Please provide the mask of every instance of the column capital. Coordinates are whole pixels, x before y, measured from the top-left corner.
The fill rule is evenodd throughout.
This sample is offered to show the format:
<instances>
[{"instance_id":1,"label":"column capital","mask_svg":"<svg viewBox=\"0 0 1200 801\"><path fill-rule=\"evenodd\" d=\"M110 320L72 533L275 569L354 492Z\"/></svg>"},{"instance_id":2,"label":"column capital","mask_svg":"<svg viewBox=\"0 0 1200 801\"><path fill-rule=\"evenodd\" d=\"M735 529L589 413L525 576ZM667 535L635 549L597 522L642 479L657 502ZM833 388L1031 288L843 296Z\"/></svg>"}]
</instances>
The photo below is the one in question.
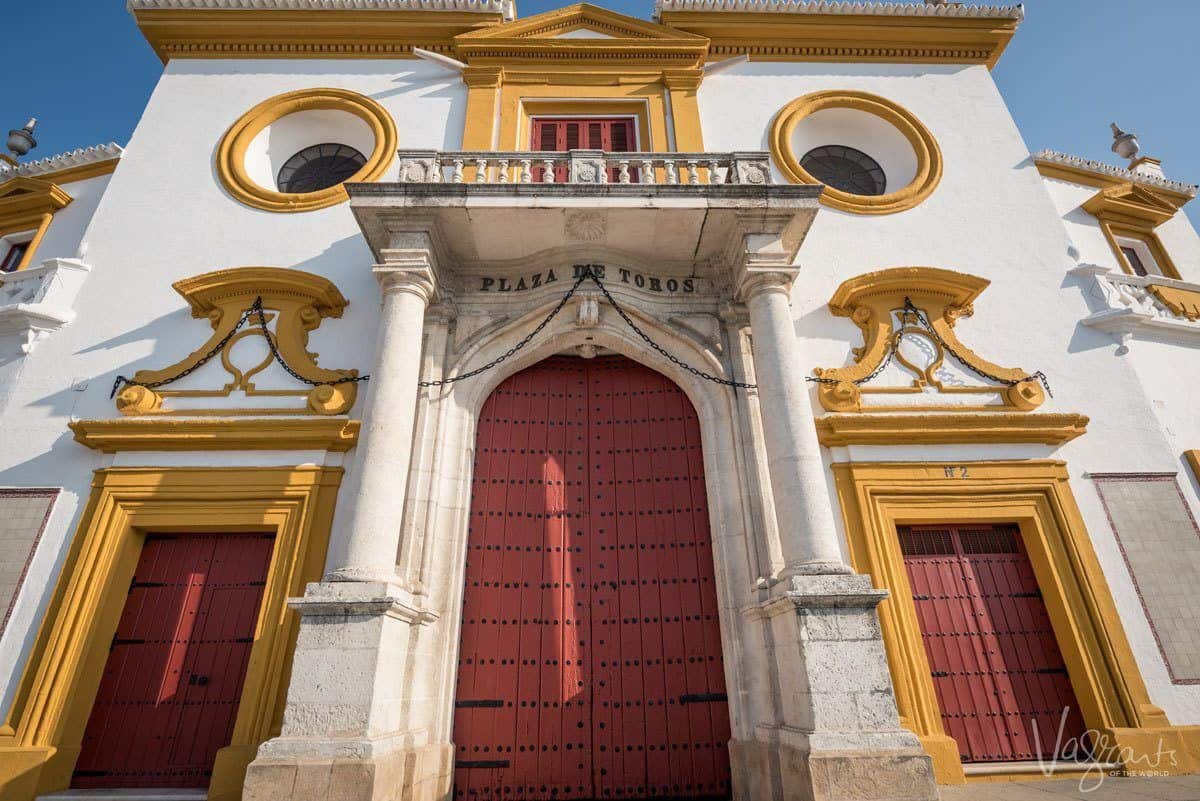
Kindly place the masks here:
<instances>
[{"instance_id":1,"label":"column capital","mask_svg":"<svg viewBox=\"0 0 1200 801\"><path fill-rule=\"evenodd\" d=\"M790 292L796 276L796 270L789 269L743 271L738 277L735 287L735 297L742 302L747 302L760 295L771 293L778 293L790 299Z\"/></svg>"},{"instance_id":2,"label":"column capital","mask_svg":"<svg viewBox=\"0 0 1200 801\"><path fill-rule=\"evenodd\" d=\"M434 262L429 251L424 249L386 249L381 251L384 261L373 266L372 273L376 278L384 295L400 292L406 292L418 295L427 305L439 298L439 284Z\"/></svg>"}]
</instances>

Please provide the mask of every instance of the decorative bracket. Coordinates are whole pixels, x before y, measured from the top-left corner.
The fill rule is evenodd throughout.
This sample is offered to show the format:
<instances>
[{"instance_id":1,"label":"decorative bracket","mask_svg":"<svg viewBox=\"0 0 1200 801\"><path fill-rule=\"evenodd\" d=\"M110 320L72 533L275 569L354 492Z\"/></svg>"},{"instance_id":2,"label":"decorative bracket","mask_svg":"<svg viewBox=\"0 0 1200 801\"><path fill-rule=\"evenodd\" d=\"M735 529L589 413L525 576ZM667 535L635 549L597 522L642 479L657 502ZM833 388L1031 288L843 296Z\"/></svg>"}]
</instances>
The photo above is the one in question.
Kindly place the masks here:
<instances>
[{"instance_id":1,"label":"decorative bracket","mask_svg":"<svg viewBox=\"0 0 1200 801\"><path fill-rule=\"evenodd\" d=\"M956 410L961 411L1008 408L1027 412L1044 403L1046 394L1036 378L1019 369L1002 367L986 360L958 340L955 328L959 319L973 315L973 302L991 282L985 279L948 270L926 267L902 267L864 274L842 283L828 304L834 315L849 318L863 331L864 345L851 351L856 363L842 368L816 368L813 373L821 381L819 396L822 406L831 412ZM912 378L901 385L864 386L866 382L884 372L890 357ZM957 375L946 370L948 358L960 363L965 371ZM929 331L915 312L905 309L907 297L929 324ZM979 382L962 380L970 374L979 377ZM912 343L911 349L901 349L901 342Z\"/></svg>"},{"instance_id":2,"label":"decorative bracket","mask_svg":"<svg viewBox=\"0 0 1200 801\"><path fill-rule=\"evenodd\" d=\"M357 383L349 382L302 388L259 388L252 379L270 366L274 358L270 353L256 363L239 366L232 350L244 339L270 336L283 361L302 379L310 381L333 381L357 377L357 370L329 370L316 365L317 354L307 351L308 335L327 317L340 317L348 303L335 286L325 278L297 270L266 267L246 267L212 272L177 282L172 286L188 303L195 318L207 317L214 331L208 340L185 358L160 370L140 370L116 398L117 409L124 415L220 413L225 414L343 414L351 408L357 395ZM157 389L136 384L153 384L181 376L199 368L214 351L231 380L218 387L191 389ZM197 408L198 399L227 399L236 392L263 402L254 408ZM270 332L265 335L253 319L243 331L232 333L248 308L261 296ZM287 405L288 397L304 398L303 404Z\"/></svg>"}]
</instances>

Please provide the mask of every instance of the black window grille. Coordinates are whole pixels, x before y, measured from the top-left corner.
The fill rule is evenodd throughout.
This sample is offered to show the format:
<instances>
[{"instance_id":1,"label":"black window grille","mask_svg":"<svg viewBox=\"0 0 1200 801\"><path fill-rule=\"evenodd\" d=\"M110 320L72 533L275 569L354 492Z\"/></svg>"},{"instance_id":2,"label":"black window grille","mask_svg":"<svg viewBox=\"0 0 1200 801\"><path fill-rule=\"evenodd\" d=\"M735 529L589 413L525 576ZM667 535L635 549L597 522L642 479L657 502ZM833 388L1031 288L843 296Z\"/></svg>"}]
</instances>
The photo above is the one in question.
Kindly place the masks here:
<instances>
[{"instance_id":1,"label":"black window grille","mask_svg":"<svg viewBox=\"0 0 1200 801\"><path fill-rule=\"evenodd\" d=\"M824 145L811 150L804 155L800 162L803 169L826 185L851 194L868 196L883 195L886 191L886 176L881 166L870 155L851 147L840 145Z\"/></svg>"},{"instance_id":2,"label":"black window grille","mask_svg":"<svg viewBox=\"0 0 1200 801\"><path fill-rule=\"evenodd\" d=\"M290 193L306 193L318 191L342 183L359 171L366 161L362 153L348 145L333 143L322 143L305 148L288 159L279 171L277 184L280 191Z\"/></svg>"}]
</instances>

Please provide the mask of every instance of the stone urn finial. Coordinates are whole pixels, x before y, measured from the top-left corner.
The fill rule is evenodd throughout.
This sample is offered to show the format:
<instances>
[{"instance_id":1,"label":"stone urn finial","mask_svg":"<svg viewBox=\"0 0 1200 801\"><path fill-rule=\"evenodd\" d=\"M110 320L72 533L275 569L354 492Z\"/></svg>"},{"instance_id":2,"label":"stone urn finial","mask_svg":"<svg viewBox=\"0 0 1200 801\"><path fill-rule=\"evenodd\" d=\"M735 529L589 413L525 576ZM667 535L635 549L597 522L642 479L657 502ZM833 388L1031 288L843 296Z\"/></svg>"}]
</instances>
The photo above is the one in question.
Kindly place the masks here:
<instances>
[{"instance_id":1,"label":"stone urn finial","mask_svg":"<svg viewBox=\"0 0 1200 801\"><path fill-rule=\"evenodd\" d=\"M18 158L24 156L38 144L32 135L37 122L36 118L30 118L23 128L10 130L6 144L8 150Z\"/></svg>"},{"instance_id":2,"label":"stone urn finial","mask_svg":"<svg viewBox=\"0 0 1200 801\"><path fill-rule=\"evenodd\" d=\"M1111 127L1114 141L1111 148L1113 152L1121 157L1132 161L1137 158L1140 149L1140 145L1135 134L1124 132L1116 123L1112 123Z\"/></svg>"}]
</instances>

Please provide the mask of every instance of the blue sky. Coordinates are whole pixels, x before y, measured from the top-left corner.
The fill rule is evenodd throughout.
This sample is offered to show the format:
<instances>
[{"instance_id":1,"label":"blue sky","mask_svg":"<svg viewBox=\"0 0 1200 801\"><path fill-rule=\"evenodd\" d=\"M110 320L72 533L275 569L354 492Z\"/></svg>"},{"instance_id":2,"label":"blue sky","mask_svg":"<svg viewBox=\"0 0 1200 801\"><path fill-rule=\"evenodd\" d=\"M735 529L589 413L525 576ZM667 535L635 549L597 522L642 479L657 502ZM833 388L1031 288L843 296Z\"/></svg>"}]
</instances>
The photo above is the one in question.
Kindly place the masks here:
<instances>
[{"instance_id":1,"label":"blue sky","mask_svg":"<svg viewBox=\"0 0 1200 801\"><path fill-rule=\"evenodd\" d=\"M1195 64L1200 20L1200 3L1195 0L1028 0L1027 18L994 74L1031 150L1051 148L1094 159L1112 160L1108 123L1114 121L1139 135L1144 154L1162 158L1169 177L1200 184L1200 72ZM0 130L21 126L29 115L39 117L39 146L31 158L103 141L127 142L161 68L125 10L123 0L7 0L5 18L18 34L8 36L1 52L9 79L0 100ZM598 4L629 14L648 18L653 0L599 0ZM522 17L566 4L552 0L516 0ZM1200 199L1186 207L1194 223L1200 226Z\"/></svg>"}]
</instances>

